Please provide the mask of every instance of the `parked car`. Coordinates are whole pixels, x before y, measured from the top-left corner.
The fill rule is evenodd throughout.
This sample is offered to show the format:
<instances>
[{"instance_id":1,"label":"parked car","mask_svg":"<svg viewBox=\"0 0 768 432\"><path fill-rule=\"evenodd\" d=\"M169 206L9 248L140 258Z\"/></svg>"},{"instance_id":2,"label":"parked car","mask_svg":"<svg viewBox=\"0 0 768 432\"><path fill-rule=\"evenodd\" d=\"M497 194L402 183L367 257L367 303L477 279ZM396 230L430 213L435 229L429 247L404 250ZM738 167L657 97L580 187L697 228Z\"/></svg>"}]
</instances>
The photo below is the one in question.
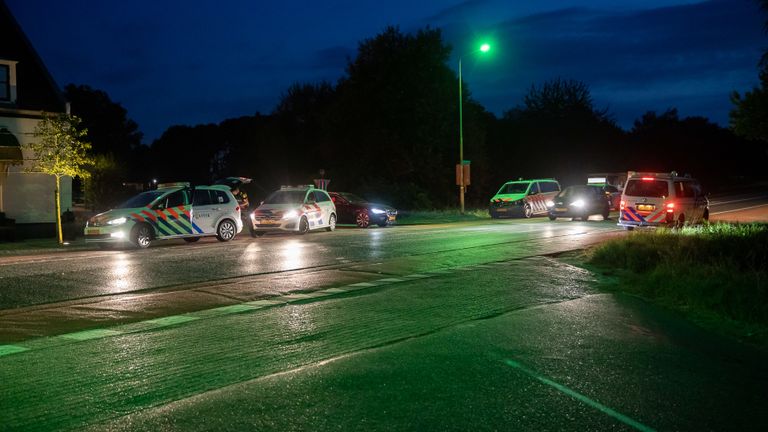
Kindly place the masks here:
<instances>
[{"instance_id":1,"label":"parked car","mask_svg":"<svg viewBox=\"0 0 768 432\"><path fill-rule=\"evenodd\" d=\"M569 217L575 220L579 218L586 220L592 215L601 215L604 220L609 219L610 205L610 198L606 195L603 187L590 185L577 185L567 187L547 203L549 220L554 220L559 217Z\"/></svg>"},{"instance_id":2,"label":"parked car","mask_svg":"<svg viewBox=\"0 0 768 432\"><path fill-rule=\"evenodd\" d=\"M293 187L285 186L269 195L251 214L251 236L259 237L270 231L290 231L299 234L304 234L311 230L322 229L333 232L336 228L337 216L335 205L326 191L321 189L317 189L311 185Z\"/></svg>"},{"instance_id":3,"label":"parked car","mask_svg":"<svg viewBox=\"0 0 768 432\"><path fill-rule=\"evenodd\" d=\"M679 176L676 172L666 173L646 173L630 171L620 202L620 214L618 225L630 231L636 227L653 227L661 225L675 227L681 227L686 224L701 223L709 219L709 202L697 180L687 176Z\"/></svg>"},{"instance_id":4,"label":"parked car","mask_svg":"<svg viewBox=\"0 0 768 432\"><path fill-rule=\"evenodd\" d=\"M372 224L384 227L395 222L397 215L397 210L391 206L380 204L371 203L364 199L354 194L343 192L329 192L338 212L338 219L339 223L354 224L361 228L365 228Z\"/></svg>"},{"instance_id":5,"label":"parked car","mask_svg":"<svg viewBox=\"0 0 768 432\"><path fill-rule=\"evenodd\" d=\"M92 217L87 223L84 231L86 243L114 244L129 243L140 248L147 248L153 240L181 238L188 242L194 242L205 236L216 236L219 241L231 241L243 228L240 216L240 207L227 186L219 185L191 187L189 183L159 184L157 189L140 193L115 208Z\"/></svg>"},{"instance_id":6,"label":"parked car","mask_svg":"<svg viewBox=\"0 0 768 432\"><path fill-rule=\"evenodd\" d=\"M560 185L556 180L551 179L525 180L521 179L516 181L510 181L504 184L494 196L490 200L489 209L489 213L492 218L511 217L521 217L529 218L535 215L543 214L547 214L548 210L546 204L547 201L552 199L561 189Z\"/></svg>"}]
</instances>

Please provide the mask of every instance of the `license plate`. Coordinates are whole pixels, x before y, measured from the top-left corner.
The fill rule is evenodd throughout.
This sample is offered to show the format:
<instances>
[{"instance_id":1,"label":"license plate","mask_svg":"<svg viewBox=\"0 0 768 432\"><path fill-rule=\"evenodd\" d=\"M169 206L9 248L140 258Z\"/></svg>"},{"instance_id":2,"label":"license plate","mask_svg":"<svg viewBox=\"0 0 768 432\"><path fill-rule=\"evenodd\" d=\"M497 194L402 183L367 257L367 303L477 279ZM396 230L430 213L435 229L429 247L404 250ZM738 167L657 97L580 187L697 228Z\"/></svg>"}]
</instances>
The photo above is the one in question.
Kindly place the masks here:
<instances>
[{"instance_id":1,"label":"license plate","mask_svg":"<svg viewBox=\"0 0 768 432\"><path fill-rule=\"evenodd\" d=\"M556 206L555 211L562 212L568 211L567 210L567 208L561 207L557 207Z\"/></svg>"},{"instance_id":2,"label":"license plate","mask_svg":"<svg viewBox=\"0 0 768 432\"><path fill-rule=\"evenodd\" d=\"M636 204L636 207L638 211L652 211L655 209L655 205L647 204Z\"/></svg>"},{"instance_id":3,"label":"license plate","mask_svg":"<svg viewBox=\"0 0 768 432\"><path fill-rule=\"evenodd\" d=\"M388 216L388 221L390 221L391 222L396 220L396 216L395 215L392 215Z\"/></svg>"},{"instance_id":4,"label":"license plate","mask_svg":"<svg viewBox=\"0 0 768 432\"><path fill-rule=\"evenodd\" d=\"M86 230L86 235L99 235L100 233L99 229L95 228L90 228Z\"/></svg>"}]
</instances>

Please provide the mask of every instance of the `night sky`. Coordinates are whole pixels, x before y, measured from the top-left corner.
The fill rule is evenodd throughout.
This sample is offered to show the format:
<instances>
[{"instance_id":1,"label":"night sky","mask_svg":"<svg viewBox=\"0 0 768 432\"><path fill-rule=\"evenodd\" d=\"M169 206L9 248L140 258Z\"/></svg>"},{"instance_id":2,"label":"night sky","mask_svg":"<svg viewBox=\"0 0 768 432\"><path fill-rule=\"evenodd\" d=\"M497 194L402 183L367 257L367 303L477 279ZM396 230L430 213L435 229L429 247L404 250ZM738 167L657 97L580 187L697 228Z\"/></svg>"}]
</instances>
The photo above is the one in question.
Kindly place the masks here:
<instances>
[{"instance_id":1,"label":"night sky","mask_svg":"<svg viewBox=\"0 0 768 432\"><path fill-rule=\"evenodd\" d=\"M464 77L474 98L497 116L519 104L528 87L556 77L581 80L589 85L598 108L608 108L622 127L630 128L634 120L648 110L662 111L677 106L681 116L703 115L722 125L727 126L730 92L747 90L757 84L757 63L768 42L762 26L766 18L752 0L677 1L673 0L604 0L582 1L544 0L520 2L505 0L435 1L392 0L382 1L345 0L307 1L181 1L5 0L60 86L83 83L107 92L113 100L121 103L140 127L148 144L171 125L207 123L258 112L270 113L291 83L326 80L333 83L343 74L348 58L354 57L358 41L374 36L390 24L407 33L427 26L441 28L456 54L471 51L472 43L484 37L493 41L495 55L481 60L464 57Z\"/></svg>"}]
</instances>

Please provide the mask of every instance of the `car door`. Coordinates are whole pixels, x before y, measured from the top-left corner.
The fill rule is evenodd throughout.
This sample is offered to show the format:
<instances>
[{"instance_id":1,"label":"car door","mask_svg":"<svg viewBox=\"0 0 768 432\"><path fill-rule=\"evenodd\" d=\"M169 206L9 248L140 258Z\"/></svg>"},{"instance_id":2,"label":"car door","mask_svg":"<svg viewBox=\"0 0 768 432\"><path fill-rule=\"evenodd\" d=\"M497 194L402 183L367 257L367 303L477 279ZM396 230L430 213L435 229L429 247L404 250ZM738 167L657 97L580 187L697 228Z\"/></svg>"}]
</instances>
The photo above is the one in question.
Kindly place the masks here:
<instances>
[{"instance_id":1,"label":"car door","mask_svg":"<svg viewBox=\"0 0 768 432\"><path fill-rule=\"evenodd\" d=\"M182 189L169 194L154 206L157 216L155 221L158 237L171 237L190 234L193 232L193 226L190 222L190 191L187 189Z\"/></svg>"},{"instance_id":2,"label":"car door","mask_svg":"<svg viewBox=\"0 0 768 432\"><path fill-rule=\"evenodd\" d=\"M531 208L534 214L539 213L546 211L546 207L544 203L541 199L541 194L539 188L538 182L532 182L528 190L527 197L527 201Z\"/></svg>"},{"instance_id":3,"label":"car door","mask_svg":"<svg viewBox=\"0 0 768 432\"><path fill-rule=\"evenodd\" d=\"M674 200L677 217L681 214L685 214L685 220L689 222L694 222L697 218L695 202L692 187L691 189L689 181L675 180L673 184L675 192L675 196Z\"/></svg>"},{"instance_id":4,"label":"car door","mask_svg":"<svg viewBox=\"0 0 768 432\"><path fill-rule=\"evenodd\" d=\"M192 211L191 209L192 220L201 233L208 234L215 233L215 223L218 218L221 206L216 201L215 191L201 188L196 188L193 194Z\"/></svg>"},{"instance_id":5,"label":"car door","mask_svg":"<svg viewBox=\"0 0 768 432\"><path fill-rule=\"evenodd\" d=\"M354 223L354 214L352 210L352 206L350 204L345 198L340 195L332 195L332 201L334 202L337 214L337 221L340 223Z\"/></svg>"},{"instance_id":6,"label":"car door","mask_svg":"<svg viewBox=\"0 0 768 432\"><path fill-rule=\"evenodd\" d=\"M321 208L322 219L321 226L329 226L330 215L335 212L335 206L333 202L325 191L315 190L314 192L315 196L316 204Z\"/></svg>"}]
</instances>

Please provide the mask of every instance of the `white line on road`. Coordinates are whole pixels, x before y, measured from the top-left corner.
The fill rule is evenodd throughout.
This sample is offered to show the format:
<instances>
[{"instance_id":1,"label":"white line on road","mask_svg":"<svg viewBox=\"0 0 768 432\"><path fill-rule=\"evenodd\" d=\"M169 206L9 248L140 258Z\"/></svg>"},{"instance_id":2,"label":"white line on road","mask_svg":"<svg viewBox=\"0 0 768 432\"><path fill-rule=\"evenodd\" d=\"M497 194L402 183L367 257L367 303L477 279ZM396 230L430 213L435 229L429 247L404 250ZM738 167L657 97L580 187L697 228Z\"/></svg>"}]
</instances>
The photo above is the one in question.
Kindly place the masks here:
<instances>
[{"instance_id":1,"label":"white line on road","mask_svg":"<svg viewBox=\"0 0 768 432\"><path fill-rule=\"evenodd\" d=\"M642 432L654 432L655 430L624 415L567 387L553 381L547 378L515 361L507 358L504 362L508 365L523 372L539 381L552 387L563 393L592 407Z\"/></svg>"},{"instance_id":2,"label":"white line on road","mask_svg":"<svg viewBox=\"0 0 768 432\"><path fill-rule=\"evenodd\" d=\"M742 208L730 210L711 213L711 215L715 215L740 211L756 208L768 206L768 204L761 204L759 205L758 205Z\"/></svg>"}]
</instances>

